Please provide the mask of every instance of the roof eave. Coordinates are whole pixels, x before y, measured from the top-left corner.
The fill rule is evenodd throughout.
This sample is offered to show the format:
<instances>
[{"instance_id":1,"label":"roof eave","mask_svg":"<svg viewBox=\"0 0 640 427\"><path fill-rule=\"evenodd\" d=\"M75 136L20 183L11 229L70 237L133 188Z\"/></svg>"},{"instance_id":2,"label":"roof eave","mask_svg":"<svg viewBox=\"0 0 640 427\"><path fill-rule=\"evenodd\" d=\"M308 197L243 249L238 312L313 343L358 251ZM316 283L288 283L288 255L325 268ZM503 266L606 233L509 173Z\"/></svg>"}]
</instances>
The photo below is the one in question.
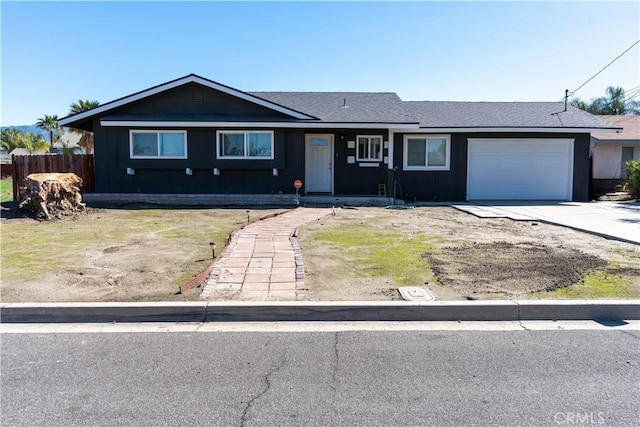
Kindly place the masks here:
<instances>
[{"instance_id":1,"label":"roof eave","mask_svg":"<svg viewBox=\"0 0 640 427\"><path fill-rule=\"evenodd\" d=\"M623 129L619 128L606 128L584 127L543 127L539 126L517 127L512 127L508 126L502 127L487 127L489 126L480 127L476 126L472 127L431 127L421 126L420 129L426 131L442 133L443 132L471 132L478 133L482 132L486 133L495 132L513 132L552 133L618 133Z\"/></svg>"},{"instance_id":2,"label":"roof eave","mask_svg":"<svg viewBox=\"0 0 640 427\"><path fill-rule=\"evenodd\" d=\"M143 120L103 120L100 121L101 126L108 127L156 127L179 128L204 127L216 127L227 128L231 127L240 128L305 128L366 129L398 129L415 130L419 129L419 123L377 122L347 122L313 121L285 121L281 122L273 121L165 121Z\"/></svg>"}]
</instances>

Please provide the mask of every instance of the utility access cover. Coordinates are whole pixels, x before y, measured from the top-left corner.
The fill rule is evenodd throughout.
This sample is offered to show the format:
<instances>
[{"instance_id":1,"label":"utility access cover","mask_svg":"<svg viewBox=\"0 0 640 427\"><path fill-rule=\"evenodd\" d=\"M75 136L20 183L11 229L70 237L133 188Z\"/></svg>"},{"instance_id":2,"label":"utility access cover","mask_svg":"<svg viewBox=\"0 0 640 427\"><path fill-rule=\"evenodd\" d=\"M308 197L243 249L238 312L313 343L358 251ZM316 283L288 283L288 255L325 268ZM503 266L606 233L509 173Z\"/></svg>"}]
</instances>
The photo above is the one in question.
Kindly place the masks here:
<instances>
[{"instance_id":1,"label":"utility access cover","mask_svg":"<svg viewBox=\"0 0 640 427\"><path fill-rule=\"evenodd\" d=\"M420 287L412 287L406 286L404 287L399 287L398 290L401 296L404 300L413 301L430 301L435 299L428 289Z\"/></svg>"}]
</instances>

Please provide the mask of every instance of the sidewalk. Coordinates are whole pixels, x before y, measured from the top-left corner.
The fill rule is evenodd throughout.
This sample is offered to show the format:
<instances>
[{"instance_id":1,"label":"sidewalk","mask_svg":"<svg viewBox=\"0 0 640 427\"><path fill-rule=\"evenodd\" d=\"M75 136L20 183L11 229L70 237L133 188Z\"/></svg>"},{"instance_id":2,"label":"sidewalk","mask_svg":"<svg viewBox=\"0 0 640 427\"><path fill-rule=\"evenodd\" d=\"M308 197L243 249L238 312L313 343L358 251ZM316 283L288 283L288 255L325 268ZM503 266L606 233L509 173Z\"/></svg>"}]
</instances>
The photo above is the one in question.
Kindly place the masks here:
<instances>
[{"instance_id":1,"label":"sidewalk","mask_svg":"<svg viewBox=\"0 0 640 427\"><path fill-rule=\"evenodd\" d=\"M304 267L299 247L293 234L296 229L306 223L317 220L332 213L331 208L298 208L290 212L253 223L234 233L226 250L216 262L200 298L209 300L223 299L261 301L276 300L283 301L300 299L304 294Z\"/></svg>"}]
</instances>

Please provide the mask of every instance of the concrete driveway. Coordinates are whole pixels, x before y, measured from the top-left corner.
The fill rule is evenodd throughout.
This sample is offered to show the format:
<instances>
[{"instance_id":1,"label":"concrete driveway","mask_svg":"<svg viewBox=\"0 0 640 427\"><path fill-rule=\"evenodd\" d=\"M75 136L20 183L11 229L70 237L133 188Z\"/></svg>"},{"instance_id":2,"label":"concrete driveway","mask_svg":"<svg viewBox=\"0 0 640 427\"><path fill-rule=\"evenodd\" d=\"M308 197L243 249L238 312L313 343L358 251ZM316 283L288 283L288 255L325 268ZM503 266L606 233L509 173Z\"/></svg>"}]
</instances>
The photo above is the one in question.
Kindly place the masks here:
<instances>
[{"instance_id":1,"label":"concrete driveway","mask_svg":"<svg viewBox=\"0 0 640 427\"><path fill-rule=\"evenodd\" d=\"M510 218L514 220L537 221L559 225L605 237L640 245L640 202L534 202L506 201L504 202L481 202L457 204L453 205L454 208L467 212L482 218L495 218L499 217Z\"/></svg>"}]
</instances>

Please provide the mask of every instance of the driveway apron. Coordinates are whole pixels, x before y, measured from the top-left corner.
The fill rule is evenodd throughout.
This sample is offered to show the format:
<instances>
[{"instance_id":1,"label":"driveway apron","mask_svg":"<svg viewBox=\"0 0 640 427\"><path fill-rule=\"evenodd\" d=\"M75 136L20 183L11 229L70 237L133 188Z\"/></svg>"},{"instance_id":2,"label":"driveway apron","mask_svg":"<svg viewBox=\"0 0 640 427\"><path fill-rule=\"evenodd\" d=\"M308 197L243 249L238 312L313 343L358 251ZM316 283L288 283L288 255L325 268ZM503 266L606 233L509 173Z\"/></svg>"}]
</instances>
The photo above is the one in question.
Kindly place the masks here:
<instances>
[{"instance_id":1,"label":"driveway apron","mask_svg":"<svg viewBox=\"0 0 640 427\"><path fill-rule=\"evenodd\" d=\"M542 221L629 243L640 244L640 202L602 202L482 202L453 205L453 207L472 214L481 218L510 218L514 220L536 221Z\"/></svg>"},{"instance_id":2,"label":"driveway apron","mask_svg":"<svg viewBox=\"0 0 640 427\"><path fill-rule=\"evenodd\" d=\"M216 262L200 298L211 300L222 299L236 299L256 301L275 300L295 300L304 296L304 267L302 257L294 233L297 228L309 222L315 221L333 212L329 208L298 208L290 212L250 224L234 233L225 251Z\"/></svg>"}]
</instances>

